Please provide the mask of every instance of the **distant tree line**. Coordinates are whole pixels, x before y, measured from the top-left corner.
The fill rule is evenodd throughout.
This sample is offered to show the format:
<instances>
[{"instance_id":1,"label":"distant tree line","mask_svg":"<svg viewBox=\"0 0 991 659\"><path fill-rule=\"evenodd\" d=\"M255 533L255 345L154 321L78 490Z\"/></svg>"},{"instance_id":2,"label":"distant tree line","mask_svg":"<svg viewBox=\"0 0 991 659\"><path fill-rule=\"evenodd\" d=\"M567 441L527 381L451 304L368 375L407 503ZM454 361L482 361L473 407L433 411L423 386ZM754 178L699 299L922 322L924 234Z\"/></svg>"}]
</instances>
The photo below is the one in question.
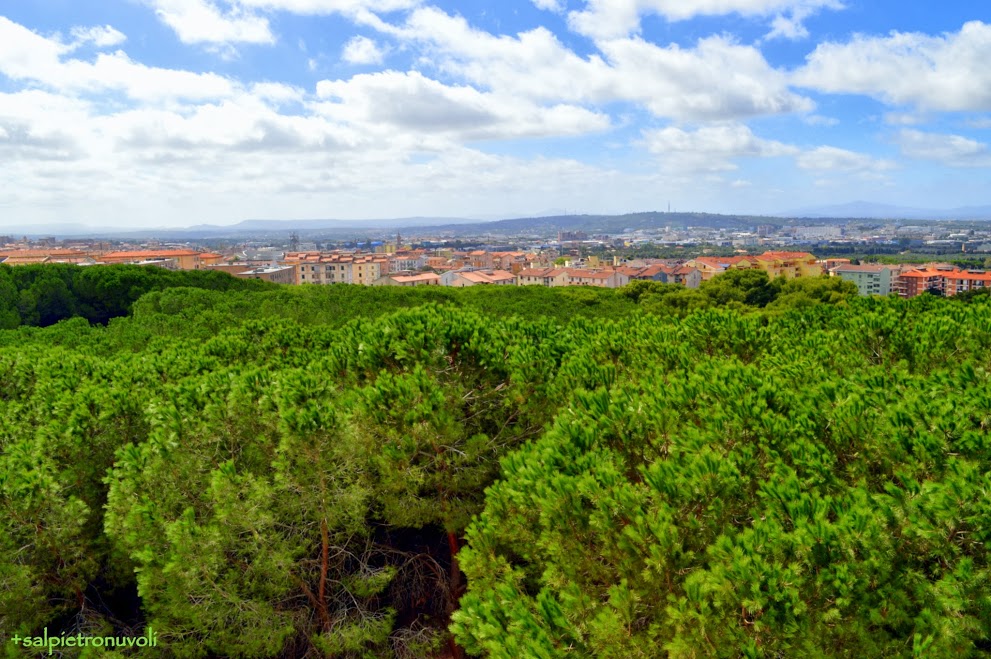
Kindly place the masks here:
<instances>
[{"instance_id":1,"label":"distant tree line","mask_svg":"<svg viewBox=\"0 0 991 659\"><path fill-rule=\"evenodd\" d=\"M110 319L126 315L135 301L148 292L178 287L190 287L222 291L245 290L263 290L272 286L265 282L235 278L226 273L214 271L176 271L160 268L128 265L90 266L83 267L65 264L46 264L11 267L0 264L0 329L10 329L20 325L45 327L69 318L81 317L92 323L106 324Z\"/></svg>"}]
</instances>

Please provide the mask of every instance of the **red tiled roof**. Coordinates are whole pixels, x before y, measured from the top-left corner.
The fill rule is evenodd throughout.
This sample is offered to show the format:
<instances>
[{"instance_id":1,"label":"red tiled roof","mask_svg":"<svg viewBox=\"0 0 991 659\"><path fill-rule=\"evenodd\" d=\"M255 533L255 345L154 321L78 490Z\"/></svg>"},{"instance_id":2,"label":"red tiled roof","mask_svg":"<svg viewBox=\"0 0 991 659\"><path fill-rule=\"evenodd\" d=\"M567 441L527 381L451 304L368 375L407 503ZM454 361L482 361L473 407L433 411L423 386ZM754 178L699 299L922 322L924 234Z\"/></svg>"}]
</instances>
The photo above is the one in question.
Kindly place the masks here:
<instances>
[{"instance_id":1,"label":"red tiled roof","mask_svg":"<svg viewBox=\"0 0 991 659\"><path fill-rule=\"evenodd\" d=\"M832 268L832 272L856 272L877 273L883 270L894 270L893 266L867 264L863 265L852 265L844 264Z\"/></svg>"},{"instance_id":2,"label":"red tiled roof","mask_svg":"<svg viewBox=\"0 0 991 659\"><path fill-rule=\"evenodd\" d=\"M24 265L45 263L51 260L49 256L40 255L36 256L7 256L9 257L0 256L0 263L8 265Z\"/></svg>"},{"instance_id":3,"label":"red tiled roof","mask_svg":"<svg viewBox=\"0 0 991 659\"><path fill-rule=\"evenodd\" d=\"M944 273L943 276L948 279L967 281L991 281L991 272L979 271L981 272L961 271L956 271L949 273Z\"/></svg>"},{"instance_id":4,"label":"red tiled roof","mask_svg":"<svg viewBox=\"0 0 991 659\"><path fill-rule=\"evenodd\" d=\"M695 257L694 261L713 267L723 268L731 265L735 265L741 262L745 261L749 263L753 261L753 257L740 256L724 257L703 257Z\"/></svg>"},{"instance_id":5,"label":"red tiled roof","mask_svg":"<svg viewBox=\"0 0 991 659\"><path fill-rule=\"evenodd\" d=\"M918 278L929 278L934 277L943 276L947 273L932 269L926 269L924 270L915 270L904 272L900 275L901 277Z\"/></svg>"},{"instance_id":6,"label":"red tiled roof","mask_svg":"<svg viewBox=\"0 0 991 659\"><path fill-rule=\"evenodd\" d=\"M100 258L107 259L127 259L138 258L142 259L157 258L164 258L188 256L198 256L202 252L191 250L142 250L140 251L130 251L114 252L105 254Z\"/></svg>"},{"instance_id":7,"label":"red tiled roof","mask_svg":"<svg viewBox=\"0 0 991 659\"><path fill-rule=\"evenodd\" d=\"M805 252L775 251L767 251L760 257L766 257L785 260L794 260L799 259L803 260L814 259L812 254Z\"/></svg>"},{"instance_id":8,"label":"red tiled roof","mask_svg":"<svg viewBox=\"0 0 991 659\"><path fill-rule=\"evenodd\" d=\"M389 277L395 281L402 283L420 281L427 281L439 279L439 275L432 273L423 273L425 274L411 275L393 275Z\"/></svg>"},{"instance_id":9,"label":"red tiled roof","mask_svg":"<svg viewBox=\"0 0 991 659\"><path fill-rule=\"evenodd\" d=\"M7 257L42 257L46 256L57 257L84 257L88 255L86 252L72 249L20 249L16 250L6 250L0 251L0 258Z\"/></svg>"}]
</instances>

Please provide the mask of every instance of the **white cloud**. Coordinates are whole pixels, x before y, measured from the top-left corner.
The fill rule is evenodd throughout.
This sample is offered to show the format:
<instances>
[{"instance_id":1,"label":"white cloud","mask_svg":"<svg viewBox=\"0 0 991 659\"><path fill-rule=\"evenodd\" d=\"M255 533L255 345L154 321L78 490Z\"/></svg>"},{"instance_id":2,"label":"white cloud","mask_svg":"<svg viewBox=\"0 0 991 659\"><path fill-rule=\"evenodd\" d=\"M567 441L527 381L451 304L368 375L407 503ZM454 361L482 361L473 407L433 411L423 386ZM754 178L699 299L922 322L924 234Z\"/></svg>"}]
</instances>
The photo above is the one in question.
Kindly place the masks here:
<instances>
[{"instance_id":1,"label":"white cloud","mask_svg":"<svg viewBox=\"0 0 991 659\"><path fill-rule=\"evenodd\" d=\"M341 14L361 23L381 24L376 14L412 9L420 4L420 0L143 0L154 8L160 20L171 28L183 43L208 45L229 58L235 55L234 46L238 44L273 44L276 40L266 14L284 12L302 15L320 15Z\"/></svg>"},{"instance_id":2,"label":"white cloud","mask_svg":"<svg viewBox=\"0 0 991 659\"><path fill-rule=\"evenodd\" d=\"M725 171L738 168L732 161L739 158L773 157L798 154L797 148L780 142L758 138L747 126L740 124L718 124L699 128L693 131L672 127L644 132L644 138L647 149L659 157L666 168L679 171Z\"/></svg>"},{"instance_id":3,"label":"white cloud","mask_svg":"<svg viewBox=\"0 0 991 659\"><path fill-rule=\"evenodd\" d=\"M28 81L66 92L77 93L96 93L108 91L119 91L136 100L151 101L180 98L195 99L219 98L231 95L235 85L224 77L214 74L204 74L148 66L134 62L123 52L99 53L92 62L78 59L63 60L63 55L72 49L57 41L43 37L0 16L0 72L13 80Z\"/></svg>"},{"instance_id":4,"label":"white cloud","mask_svg":"<svg viewBox=\"0 0 991 659\"><path fill-rule=\"evenodd\" d=\"M239 43L270 44L276 42L267 19L247 11L238 4L234 4L227 12L223 11L210 0L147 0L155 10L160 20L173 29L180 40L188 44L235 44Z\"/></svg>"},{"instance_id":5,"label":"white cloud","mask_svg":"<svg viewBox=\"0 0 991 659\"><path fill-rule=\"evenodd\" d=\"M638 31L642 15L652 14L659 15L670 21L686 20L698 16L712 16L732 14L761 17L791 15L793 24L790 29L797 30L796 22L821 9L841 9L843 4L836 0L587 0L586 7L583 11L574 11L569 14L569 25L577 32L599 39L622 37Z\"/></svg>"},{"instance_id":6,"label":"white cloud","mask_svg":"<svg viewBox=\"0 0 991 659\"><path fill-rule=\"evenodd\" d=\"M686 121L734 119L766 114L812 111L813 102L788 90L786 75L770 66L757 48L737 44L725 36L716 36L700 40L695 48L662 47L638 38L608 40L598 43L601 54L582 58L566 47L546 28L537 28L514 36L497 36L472 28L463 18L451 16L433 7L414 11L402 27L380 26L397 39L422 44L428 55L444 71L491 90L535 100L580 103L634 102L648 108L655 116Z\"/></svg>"},{"instance_id":7,"label":"white cloud","mask_svg":"<svg viewBox=\"0 0 991 659\"><path fill-rule=\"evenodd\" d=\"M0 176L8 183L0 191L5 221L54 221L69 216L79 221L120 224L138 215L146 223L185 224L230 221L257 216L290 217L318 216L363 217L436 213L440 197L449 213L486 213L507 204L521 208L540 208L541 204L571 202L594 210L601 201L597 185L608 185L633 199L643 195L641 180L571 160L548 158L525 159L487 154L458 144L459 132L436 132L420 114L385 115L388 122L376 132L365 126L381 118L364 105L363 93L376 100L375 81L361 79L349 89L331 88L350 97L359 106L340 113L346 120L319 113L316 106L306 115L282 115L261 96L289 96L292 90L258 87L223 102L181 106L173 109L138 108L105 114L101 105L38 90L0 95ZM487 131L494 132L500 121L516 132L540 127L540 117L515 115L506 109L495 111L496 121ZM444 90L409 75L412 91L425 87L441 95L458 97L458 90ZM399 83L387 80L378 85L382 90ZM467 106L473 103L471 94L462 92ZM553 110L544 123L556 123ZM511 128L521 120L530 127Z\"/></svg>"},{"instance_id":8,"label":"white cloud","mask_svg":"<svg viewBox=\"0 0 991 659\"><path fill-rule=\"evenodd\" d=\"M808 56L806 65L795 74L794 81L802 86L830 93L853 93L869 95L889 103L913 105L924 110L947 111L989 111L991 105L991 25L978 21L965 23L959 32L933 36L917 33L893 33L886 37L857 36L847 43L822 43Z\"/></svg>"},{"instance_id":9,"label":"white cloud","mask_svg":"<svg viewBox=\"0 0 991 659\"><path fill-rule=\"evenodd\" d=\"M932 133L909 129L905 129L900 132L897 140L903 155L912 158L937 161L952 167L991 167L991 150L987 144L958 135Z\"/></svg>"},{"instance_id":10,"label":"white cloud","mask_svg":"<svg viewBox=\"0 0 991 659\"><path fill-rule=\"evenodd\" d=\"M90 148L99 148L97 144L87 141L76 132L76 128L87 124L91 111L89 103L38 90L30 90L0 95L0 127L7 137L0 146L1 160L9 164L23 161L43 163L54 160L76 160L84 157Z\"/></svg>"},{"instance_id":11,"label":"white cloud","mask_svg":"<svg viewBox=\"0 0 991 659\"><path fill-rule=\"evenodd\" d=\"M109 25L104 26L88 27L73 27L70 32L75 41L73 48L87 43L91 43L98 48L104 48L118 45L126 41L126 36L122 33Z\"/></svg>"},{"instance_id":12,"label":"white cloud","mask_svg":"<svg viewBox=\"0 0 991 659\"><path fill-rule=\"evenodd\" d=\"M657 116L693 121L733 119L761 115L811 111L814 107L812 101L789 91L784 74L771 67L756 48L737 44L722 35L701 39L695 49L682 49L675 45L662 48L638 38L615 40L601 43L600 47L614 68L614 84L620 98L639 101Z\"/></svg>"},{"instance_id":13,"label":"white cloud","mask_svg":"<svg viewBox=\"0 0 991 659\"><path fill-rule=\"evenodd\" d=\"M565 5L564 0L532 0L532 3L538 8L547 11L558 13L563 12Z\"/></svg>"},{"instance_id":14,"label":"white cloud","mask_svg":"<svg viewBox=\"0 0 991 659\"><path fill-rule=\"evenodd\" d=\"M868 155L830 146L822 146L802 153L796 159L797 164L801 169L822 172L842 172L875 175L895 168L895 164L888 160L874 158Z\"/></svg>"},{"instance_id":15,"label":"white cloud","mask_svg":"<svg viewBox=\"0 0 991 659\"><path fill-rule=\"evenodd\" d=\"M842 5L838 3L824 5L814 4L799 5L791 8L789 12L779 14L772 20L770 32L764 38L768 40L779 38L794 40L803 39L809 37L809 32L805 25L805 21L819 11L824 6L831 9L841 9Z\"/></svg>"},{"instance_id":16,"label":"white cloud","mask_svg":"<svg viewBox=\"0 0 991 659\"><path fill-rule=\"evenodd\" d=\"M260 83L256 83L251 86L251 95L262 100L277 104L298 102L302 102L305 97L305 92L299 88L281 83L264 82Z\"/></svg>"},{"instance_id":17,"label":"white cloud","mask_svg":"<svg viewBox=\"0 0 991 659\"><path fill-rule=\"evenodd\" d=\"M283 11L298 14L318 15L341 14L353 16L370 12L374 13L391 12L410 9L421 4L421 0L237 0L242 6L269 11Z\"/></svg>"},{"instance_id":18,"label":"white cloud","mask_svg":"<svg viewBox=\"0 0 991 659\"><path fill-rule=\"evenodd\" d=\"M460 141L560 135L573 135L604 130L610 126L608 117L576 106L560 105L546 107L494 93L485 93L468 86L448 86L415 72L384 71L378 73L357 75L348 80L322 81L317 84L317 95L329 101L316 107L321 113L337 121L362 126L362 130L372 133L399 131L403 133L442 136Z\"/></svg>"},{"instance_id":19,"label":"white cloud","mask_svg":"<svg viewBox=\"0 0 991 659\"><path fill-rule=\"evenodd\" d=\"M342 59L348 63L358 65L379 64L384 60L385 54L378 46L375 41L363 36L357 36L348 41L345 45L342 52Z\"/></svg>"}]
</instances>

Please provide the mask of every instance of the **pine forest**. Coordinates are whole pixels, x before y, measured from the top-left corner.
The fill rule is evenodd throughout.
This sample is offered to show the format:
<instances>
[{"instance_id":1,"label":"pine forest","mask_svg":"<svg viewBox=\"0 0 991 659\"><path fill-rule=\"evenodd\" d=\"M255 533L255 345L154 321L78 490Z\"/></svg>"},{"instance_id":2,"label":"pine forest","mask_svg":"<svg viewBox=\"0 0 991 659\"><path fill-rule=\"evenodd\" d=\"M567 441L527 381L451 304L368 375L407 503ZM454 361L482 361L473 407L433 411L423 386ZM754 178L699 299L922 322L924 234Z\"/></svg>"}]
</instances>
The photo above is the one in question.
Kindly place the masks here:
<instances>
[{"instance_id":1,"label":"pine forest","mask_svg":"<svg viewBox=\"0 0 991 659\"><path fill-rule=\"evenodd\" d=\"M756 271L720 276L693 290L641 281L618 290L511 287L430 290L349 286L283 287L211 273L158 272L133 266L90 268L47 266L0 267L0 495L0 636L76 633L125 636L155 629L157 648L63 650L63 656L440 658L693 657L977 657L991 653L991 296L859 298L852 284L829 278L771 281ZM39 656L6 642L4 657Z\"/></svg>"}]
</instances>

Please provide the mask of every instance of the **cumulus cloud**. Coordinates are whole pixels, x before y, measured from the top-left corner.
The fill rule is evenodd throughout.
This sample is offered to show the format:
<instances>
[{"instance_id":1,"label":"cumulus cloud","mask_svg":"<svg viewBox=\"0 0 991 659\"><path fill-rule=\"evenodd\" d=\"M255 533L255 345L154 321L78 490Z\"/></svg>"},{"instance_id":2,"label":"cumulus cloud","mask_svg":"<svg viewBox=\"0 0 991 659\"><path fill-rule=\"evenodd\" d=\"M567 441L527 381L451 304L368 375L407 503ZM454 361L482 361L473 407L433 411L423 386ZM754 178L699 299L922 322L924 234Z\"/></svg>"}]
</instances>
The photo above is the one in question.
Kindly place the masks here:
<instances>
[{"instance_id":1,"label":"cumulus cloud","mask_svg":"<svg viewBox=\"0 0 991 659\"><path fill-rule=\"evenodd\" d=\"M613 84L619 98L641 102L657 116L686 120L722 120L772 114L811 112L814 108L813 101L789 91L785 75L771 67L757 48L738 44L723 36L714 36L700 40L694 49L683 49L673 45L663 48L639 38L613 40L602 43L600 47L612 66L614 73Z\"/></svg>"},{"instance_id":2,"label":"cumulus cloud","mask_svg":"<svg viewBox=\"0 0 991 659\"><path fill-rule=\"evenodd\" d=\"M547 11L558 13L563 12L565 4L563 0L532 0L533 4L538 8Z\"/></svg>"},{"instance_id":3,"label":"cumulus cloud","mask_svg":"<svg viewBox=\"0 0 991 659\"><path fill-rule=\"evenodd\" d=\"M791 8L786 12L777 15L772 19L771 30L764 38L768 40L779 38L794 40L803 39L809 37L809 32L805 25L805 21L817 13L821 8L841 9L842 5L838 3L817 3L799 4Z\"/></svg>"},{"instance_id":4,"label":"cumulus cloud","mask_svg":"<svg viewBox=\"0 0 991 659\"><path fill-rule=\"evenodd\" d=\"M183 43L192 44L269 44L274 43L275 39L267 19L245 10L242 6L236 3L232 5L225 11L209 0L147 0L154 9L160 20L171 28Z\"/></svg>"},{"instance_id":5,"label":"cumulus cloud","mask_svg":"<svg viewBox=\"0 0 991 659\"><path fill-rule=\"evenodd\" d=\"M622 101L640 104L659 117L687 121L736 119L760 115L812 111L813 102L789 90L786 75L770 66L758 49L736 43L724 35L701 39L694 48L663 47L636 37L599 42L600 54L582 58L563 45L553 33L542 27L513 36L497 36L471 27L463 18L449 15L439 9L425 8L414 11L402 26L383 26L395 38L420 44L443 71L492 90L534 100L579 103L607 103Z\"/></svg>"},{"instance_id":6,"label":"cumulus cloud","mask_svg":"<svg viewBox=\"0 0 991 659\"><path fill-rule=\"evenodd\" d=\"M897 138L902 154L911 158L936 161L952 167L991 167L991 150L987 144L959 135L934 133L908 129L901 131Z\"/></svg>"},{"instance_id":7,"label":"cumulus cloud","mask_svg":"<svg viewBox=\"0 0 991 659\"><path fill-rule=\"evenodd\" d=\"M5 18L0 16L0 72L13 80L34 82L56 90L95 93L105 91L119 91L136 100L154 101L175 98L202 99L224 97L233 93L234 85L227 78L214 74L200 74L187 71L153 67L132 61L124 52L98 53L93 61L62 58L72 49L53 39L45 38Z\"/></svg>"},{"instance_id":8,"label":"cumulus cloud","mask_svg":"<svg viewBox=\"0 0 991 659\"><path fill-rule=\"evenodd\" d=\"M794 80L798 85L825 92L865 94L889 103L915 106L924 110L947 111L991 111L991 68L987 64L991 59L991 25L978 21L965 23L958 32L935 36L918 33L893 33L884 37L858 35L846 43L822 43L808 56L806 64L795 73Z\"/></svg>"},{"instance_id":9,"label":"cumulus cloud","mask_svg":"<svg viewBox=\"0 0 991 659\"><path fill-rule=\"evenodd\" d=\"M693 131L671 126L657 130L645 131L643 136L647 149L659 157L666 168L681 171L725 171L738 169L733 160L743 158L777 157L798 154L798 148L780 142L758 138L747 126L740 124L720 124L701 127Z\"/></svg>"},{"instance_id":10,"label":"cumulus cloud","mask_svg":"<svg viewBox=\"0 0 991 659\"><path fill-rule=\"evenodd\" d=\"M363 36L356 36L346 43L342 52L342 59L348 63L358 65L379 64L384 60L385 54L378 46L375 41Z\"/></svg>"},{"instance_id":11,"label":"cumulus cloud","mask_svg":"<svg viewBox=\"0 0 991 659\"><path fill-rule=\"evenodd\" d=\"M420 4L420 0L143 0L154 9L161 21L171 28L183 43L204 45L224 55L236 54L234 47L240 44L274 44L277 36L271 30L268 15L279 12L284 12L302 15L323 15L340 14L362 23L381 24L377 14L412 9Z\"/></svg>"},{"instance_id":12,"label":"cumulus cloud","mask_svg":"<svg viewBox=\"0 0 991 659\"><path fill-rule=\"evenodd\" d=\"M237 0L242 6L270 11L282 11L299 14L317 15L322 14L332 14L357 15L369 12L379 13L405 10L421 5L421 0Z\"/></svg>"},{"instance_id":13,"label":"cumulus cloud","mask_svg":"<svg viewBox=\"0 0 991 659\"><path fill-rule=\"evenodd\" d=\"M659 15L670 21L686 20L698 16L712 16L734 14L745 16L791 16L791 31L798 30L797 22L822 9L840 9L843 5L837 0L610 0L587 0L586 9L569 13L569 25L577 32L599 39L622 37L638 31L641 16L649 14Z\"/></svg>"},{"instance_id":14,"label":"cumulus cloud","mask_svg":"<svg viewBox=\"0 0 991 659\"><path fill-rule=\"evenodd\" d=\"M450 136L460 140L498 139L560 135L572 135L603 130L609 127L609 117L576 106L558 105L546 107L491 93L482 92L470 86L448 86L415 72L384 71L379 73L358 75L348 80L322 81L316 86L318 96L329 101L318 106L320 112L339 121L361 125L369 132L397 129L407 132Z\"/></svg>"},{"instance_id":15,"label":"cumulus cloud","mask_svg":"<svg viewBox=\"0 0 991 659\"><path fill-rule=\"evenodd\" d=\"M98 48L104 48L118 45L126 41L126 36L108 24L103 26L87 27L76 26L71 29L70 33L74 40L72 47L77 47L86 44L92 44Z\"/></svg>"}]
</instances>

